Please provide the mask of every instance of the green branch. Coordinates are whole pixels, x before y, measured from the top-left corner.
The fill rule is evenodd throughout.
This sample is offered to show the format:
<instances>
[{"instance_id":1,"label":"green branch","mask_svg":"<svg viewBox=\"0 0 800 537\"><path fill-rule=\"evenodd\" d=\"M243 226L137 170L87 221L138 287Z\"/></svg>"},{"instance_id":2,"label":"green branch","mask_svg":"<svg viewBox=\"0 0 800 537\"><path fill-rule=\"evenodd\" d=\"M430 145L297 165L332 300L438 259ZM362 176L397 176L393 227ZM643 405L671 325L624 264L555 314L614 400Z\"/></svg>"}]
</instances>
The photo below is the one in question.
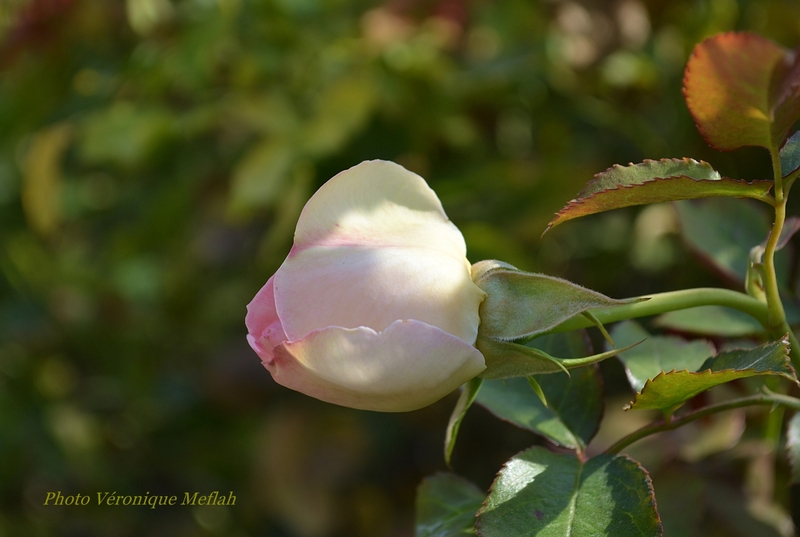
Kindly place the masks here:
<instances>
[{"instance_id":1,"label":"green branch","mask_svg":"<svg viewBox=\"0 0 800 537\"><path fill-rule=\"evenodd\" d=\"M774 261L774 257L786 217L786 207L787 199L783 184L778 147L773 147L770 152L772 160L774 180L775 219L764 250L762 280L767 301L768 315L767 324L763 324L772 338L778 338L788 333L790 343L790 356L795 369L800 368L800 348L797 340L786 319L785 311L780 296Z\"/></svg>"},{"instance_id":2,"label":"green branch","mask_svg":"<svg viewBox=\"0 0 800 537\"><path fill-rule=\"evenodd\" d=\"M712 405L690 412L679 417L659 420L636 431L622 438L605 451L610 454L617 454L630 445L648 436L662 432L673 430L692 422L717 413L737 408L758 405L779 405L800 411L800 399L772 392L764 388L763 393Z\"/></svg>"},{"instance_id":3,"label":"green branch","mask_svg":"<svg viewBox=\"0 0 800 537\"><path fill-rule=\"evenodd\" d=\"M726 289L710 288L700 288L668 292L645 296L638 298L646 300L607 308L590 309L591 315L601 323L610 323L628 319L655 315L673 311L702 306L713 305L729 307L747 313L768 329L769 312L766 304L746 294ZM564 322L547 332L552 333L574 330L594 326L593 321L582 315L578 315Z\"/></svg>"}]
</instances>

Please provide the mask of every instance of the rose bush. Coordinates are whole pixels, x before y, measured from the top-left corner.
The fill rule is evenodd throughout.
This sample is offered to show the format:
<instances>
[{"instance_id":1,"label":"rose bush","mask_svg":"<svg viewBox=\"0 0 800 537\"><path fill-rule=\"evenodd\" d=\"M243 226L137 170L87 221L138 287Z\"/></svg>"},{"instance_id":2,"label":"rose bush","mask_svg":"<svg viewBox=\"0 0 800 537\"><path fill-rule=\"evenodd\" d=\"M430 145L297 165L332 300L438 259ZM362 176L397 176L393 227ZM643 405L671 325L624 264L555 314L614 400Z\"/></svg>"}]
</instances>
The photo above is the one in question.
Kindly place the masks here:
<instances>
[{"instance_id":1,"label":"rose bush","mask_svg":"<svg viewBox=\"0 0 800 537\"><path fill-rule=\"evenodd\" d=\"M324 401L354 408L382 411L409 411L434 403L485 369L484 357L474 346L479 326L479 307L486 294L473 283L463 236L446 215L436 195L419 176L390 161L367 161L338 174L323 185L306 204L298 221L293 246L286 260L249 304L246 319L249 342L277 383Z\"/></svg>"}]
</instances>

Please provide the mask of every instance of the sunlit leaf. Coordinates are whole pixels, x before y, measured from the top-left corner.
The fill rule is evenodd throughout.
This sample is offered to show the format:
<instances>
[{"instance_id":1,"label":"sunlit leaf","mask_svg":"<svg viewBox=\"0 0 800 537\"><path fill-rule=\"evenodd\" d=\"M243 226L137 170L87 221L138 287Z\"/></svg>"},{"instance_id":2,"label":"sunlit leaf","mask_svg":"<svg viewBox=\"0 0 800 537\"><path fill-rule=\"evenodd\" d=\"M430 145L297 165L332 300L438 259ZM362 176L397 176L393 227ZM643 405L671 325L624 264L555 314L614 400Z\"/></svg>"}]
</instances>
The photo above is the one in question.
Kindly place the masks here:
<instances>
[{"instance_id":1,"label":"sunlit leaf","mask_svg":"<svg viewBox=\"0 0 800 537\"><path fill-rule=\"evenodd\" d=\"M596 536L603 535L618 537L655 537L663 534L651 481L646 471L636 462L625 456L601 455L584 462L573 455L552 453L541 447L533 447L511 458L504 466L493 484L488 498L479 512L475 527L480 537L519 537L535 535L542 537Z\"/></svg>"},{"instance_id":2,"label":"sunlit leaf","mask_svg":"<svg viewBox=\"0 0 800 537\"><path fill-rule=\"evenodd\" d=\"M699 130L709 144L720 150L730 150L749 145L769 148L781 145L791 126L798 118L797 99L791 79L795 71L785 65L788 50L765 38L751 33L726 33L709 38L697 45L685 68L684 91L687 104Z\"/></svg>"},{"instance_id":3,"label":"sunlit leaf","mask_svg":"<svg viewBox=\"0 0 800 537\"><path fill-rule=\"evenodd\" d=\"M652 323L656 326L690 334L730 337L740 337L764 333L764 328L752 317L740 311L720 306L703 306L688 309L669 312L656 317Z\"/></svg>"},{"instance_id":4,"label":"sunlit leaf","mask_svg":"<svg viewBox=\"0 0 800 537\"><path fill-rule=\"evenodd\" d=\"M605 308L630 302L623 300L616 300L563 279L541 274L526 273L505 265L486 270L487 266L497 262L489 261L474 264L473 271L475 283L487 293L487 297L480 306L481 323L478 332L485 337L508 341L543 333L570 318L592 308Z\"/></svg>"},{"instance_id":5,"label":"sunlit leaf","mask_svg":"<svg viewBox=\"0 0 800 537\"><path fill-rule=\"evenodd\" d=\"M418 488L416 500L416 524L415 537L461 537L472 533L476 514L485 498L485 493L471 483L462 478L452 474L439 474L425 479Z\"/></svg>"},{"instance_id":6,"label":"sunlit leaf","mask_svg":"<svg viewBox=\"0 0 800 537\"><path fill-rule=\"evenodd\" d=\"M704 340L687 341L681 338L673 336L653 336L634 321L626 321L613 326L612 335L619 345L627 345L644 340L641 344L617 356L625 366L626 373L633 390L640 391L647 381L656 378L661 372L676 370L684 370L695 371L711 356L716 352L712 343Z\"/></svg>"},{"instance_id":7,"label":"sunlit leaf","mask_svg":"<svg viewBox=\"0 0 800 537\"><path fill-rule=\"evenodd\" d=\"M548 229L571 219L628 206L700 198L724 196L762 198L772 187L772 181L756 181L751 183L722 177L705 162L685 158L679 159L646 160L642 163L625 166L616 165L595 176L577 196L564 207L548 225Z\"/></svg>"},{"instance_id":8,"label":"sunlit leaf","mask_svg":"<svg viewBox=\"0 0 800 537\"><path fill-rule=\"evenodd\" d=\"M670 409L679 406L698 394L720 384L743 378L760 375L779 375L796 382L796 377L788 356L789 345L787 339L768 343L752 349L725 351L709 359L695 372L684 370L661 373L652 380L648 381L629 406L632 409Z\"/></svg>"}]
</instances>

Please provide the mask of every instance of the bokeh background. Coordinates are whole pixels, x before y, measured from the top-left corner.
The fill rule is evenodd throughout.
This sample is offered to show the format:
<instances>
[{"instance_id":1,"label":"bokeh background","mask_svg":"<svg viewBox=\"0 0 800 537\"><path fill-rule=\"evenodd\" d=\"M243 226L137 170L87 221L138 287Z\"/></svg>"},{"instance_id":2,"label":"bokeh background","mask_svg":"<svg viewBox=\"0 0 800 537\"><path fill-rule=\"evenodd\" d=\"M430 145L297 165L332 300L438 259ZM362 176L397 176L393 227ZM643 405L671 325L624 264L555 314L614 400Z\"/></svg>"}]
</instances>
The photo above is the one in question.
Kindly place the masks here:
<instances>
[{"instance_id":1,"label":"bokeh background","mask_svg":"<svg viewBox=\"0 0 800 537\"><path fill-rule=\"evenodd\" d=\"M612 165L652 158L691 156L711 161L724 175L750 179L770 176L766 151L755 149L716 154L701 140L682 101L682 67L696 42L719 31L753 30L793 49L800 43L800 4L795 0L391 0L0 0L0 536L140 536L411 537L415 488L424 476L445 469L441 444L454 396L415 413L381 414L337 408L275 385L245 341L244 307L286 256L299 210L315 189L334 174L366 159L392 159L427 178L466 239L471 261L495 257L527 270L557 275L618 298L697 285L736 285L712 264L690 253L671 206L624 210L568 223L541 237L548 221L594 174ZM714 422L717 443L688 455L663 439L641 456L653 471L661 507L678 515L668 535L785 535L789 492L778 460L776 484L759 482L777 464L743 435L740 421ZM539 439L474 408L464 422L453 469L486 489L504 460ZM43 507L46 491L69 493L174 494L231 490L238 498L233 507ZM629 393L619 364L605 363L609 423L624 427L619 409ZM779 496L784 512L770 504L755 519L747 514L765 488ZM717 499L700 510L701 496Z\"/></svg>"}]
</instances>

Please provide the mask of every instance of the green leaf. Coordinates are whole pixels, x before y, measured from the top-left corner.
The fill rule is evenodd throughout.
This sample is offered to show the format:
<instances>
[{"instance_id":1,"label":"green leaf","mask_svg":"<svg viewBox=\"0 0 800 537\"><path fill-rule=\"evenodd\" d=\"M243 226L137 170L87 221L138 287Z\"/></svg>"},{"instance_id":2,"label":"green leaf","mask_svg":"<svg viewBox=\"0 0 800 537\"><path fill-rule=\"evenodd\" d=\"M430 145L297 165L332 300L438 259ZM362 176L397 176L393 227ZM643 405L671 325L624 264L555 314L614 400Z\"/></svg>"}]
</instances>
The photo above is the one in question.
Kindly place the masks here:
<instances>
[{"instance_id":1,"label":"green leaf","mask_svg":"<svg viewBox=\"0 0 800 537\"><path fill-rule=\"evenodd\" d=\"M685 370L662 373L646 383L630 405L628 409L672 409L684 403L696 395L713 387L733 380L760 375L778 375L797 382L796 376L788 358L789 344L785 338L779 341L767 343L752 349L735 350L723 352L709 359L700 367L699 372L693 372Z\"/></svg>"},{"instance_id":2,"label":"green leaf","mask_svg":"<svg viewBox=\"0 0 800 537\"><path fill-rule=\"evenodd\" d=\"M796 97L788 81L791 77L784 64L788 51L775 43L758 35L747 33L726 33L709 38L697 45L685 68L684 91L687 104L700 132L710 145L721 150L731 150L743 146L760 146L770 149L781 145L791 126L798 118Z\"/></svg>"},{"instance_id":3,"label":"green leaf","mask_svg":"<svg viewBox=\"0 0 800 537\"><path fill-rule=\"evenodd\" d=\"M229 212L236 214L244 214L255 208L268 206L276 203L290 180L292 166L296 158L295 150L286 142L269 137L251 148L237 164L233 172L228 208Z\"/></svg>"},{"instance_id":4,"label":"green leaf","mask_svg":"<svg viewBox=\"0 0 800 537\"><path fill-rule=\"evenodd\" d=\"M574 370L570 377L563 375L545 375L536 377L550 406L544 406L524 377L504 380L487 380L477 398L477 402L499 418L543 436L563 447L583 450L596 433L603 413L602 386L599 371L595 365Z\"/></svg>"},{"instance_id":5,"label":"green leaf","mask_svg":"<svg viewBox=\"0 0 800 537\"><path fill-rule=\"evenodd\" d=\"M766 215L757 205L736 200L723 198L713 198L701 200L675 202L681 227L683 239L691 248L713 267L734 281L744 283L750 261L750 250L761 243L769 235L770 225ZM779 282L783 287L788 279L789 256L784 252L776 254L776 267Z\"/></svg>"},{"instance_id":6,"label":"green leaf","mask_svg":"<svg viewBox=\"0 0 800 537\"><path fill-rule=\"evenodd\" d=\"M612 337L621 345L626 345L644 340L641 344L618 355L625 367L626 373L633 390L640 391L648 380L652 380L664 371L679 370L696 371L715 351L713 344L705 340L687 341L681 338L672 336L653 336L634 321L627 321L616 324L612 331Z\"/></svg>"},{"instance_id":7,"label":"green leaf","mask_svg":"<svg viewBox=\"0 0 800 537\"><path fill-rule=\"evenodd\" d=\"M669 312L661 315L654 320L653 324L659 327L691 334L695 334L728 337L736 337L749 336L763 333L764 329L759 322L741 311L721 306L703 306L694 308Z\"/></svg>"},{"instance_id":8,"label":"green leaf","mask_svg":"<svg viewBox=\"0 0 800 537\"><path fill-rule=\"evenodd\" d=\"M791 483L794 484L800 483L800 412L797 412L788 422L786 433L786 451L791 467Z\"/></svg>"},{"instance_id":9,"label":"green leaf","mask_svg":"<svg viewBox=\"0 0 800 537\"><path fill-rule=\"evenodd\" d=\"M462 478L452 474L439 474L425 479L418 488L416 500L416 522L415 537L462 537L473 533L473 528L476 513L484 500L485 494L479 488Z\"/></svg>"},{"instance_id":10,"label":"green leaf","mask_svg":"<svg viewBox=\"0 0 800 537\"><path fill-rule=\"evenodd\" d=\"M460 426L467 412L481 388L483 381L481 378L477 377L471 380L462 387L460 396L452 413L447 427L444 448L445 463L449 466Z\"/></svg>"},{"instance_id":11,"label":"green leaf","mask_svg":"<svg viewBox=\"0 0 800 537\"><path fill-rule=\"evenodd\" d=\"M304 153L316 158L340 151L350 138L364 127L378 102L378 95L375 82L359 74L354 74L337 81L325 89L317 105L317 114L304 127L298 141L298 146Z\"/></svg>"},{"instance_id":12,"label":"green leaf","mask_svg":"<svg viewBox=\"0 0 800 537\"><path fill-rule=\"evenodd\" d=\"M797 131L788 139L780 151L780 164L782 177L785 177L800 168L800 131Z\"/></svg>"},{"instance_id":13,"label":"green leaf","mask_svg":"<svg viewBox=\"0 0 800 537\"><path fill-rule=\"evenodd\" d=\"M625 166L615 165L594 177L578 195L564 207L548 225L548 229L566 221L583 216L630 206L680 200L722 196L761 198L767 194L772 185L772 181L756 181L751 183L722 177L705 162L685 158L679 159L646 160L642 163Z\"/></svg>"},{"instance_id":14,"label":"green leaf","mask_svg":"<svg viewBox=\"0 0 800 537\"><path fill-rule=\"evenodd\" d=\"M793 51L786 51L782 61L778 63L773 73L771 100L771 105L776 147L780 147L793 126L800 118L800 53L800 48Z\"/></svg>"},{"instance_id":15,"label":"green leaf","mask_svg":"<svg viewBox=\"0 0 800 537\"><path fill-rule=\"evenodd\" d=\"M548 401L547 408L523 378L485 381L477 402L501 419L544 436L557 444L574 449L585 447L597 431L603 410L602 393L602 380L596 367L582 367L572 371L572 375L545 375L535 377ZM529 343L543 351L568 357L581 356L591 352L584 331L573 331L543 336Z\"/></svg>"},{"instance_id":16,"label":"green leaf","mask_svg":"<svg viewBox=\"0 0 800 537\"><path fill-rule=\"evenodd\" d=\"M505 341L510 341L533 336L545 332L572 317L593 308L606 308L631 302L623 300L616 300L568 281L547 275L522 272L507 264L494 261L482 261L472 266L476 285L488 293L480 308L481 323L479 329L479 336Z\"/></svg>"},{"instance_id":17,"label":"green leaf","mask_svg":"<svg viewBox=\"0 0 800 537\"><path fill-rule=\"evenodd\" d=\"M482 537L557 537L580 536L654 537L663 535L651 481L646 471L635 461L625 456L602 455L583 462L573 455L552 453L541 447L533 447L511 458L501 470L478 516L475 526L478 535Z\"/></svg>"}]
</instances>

